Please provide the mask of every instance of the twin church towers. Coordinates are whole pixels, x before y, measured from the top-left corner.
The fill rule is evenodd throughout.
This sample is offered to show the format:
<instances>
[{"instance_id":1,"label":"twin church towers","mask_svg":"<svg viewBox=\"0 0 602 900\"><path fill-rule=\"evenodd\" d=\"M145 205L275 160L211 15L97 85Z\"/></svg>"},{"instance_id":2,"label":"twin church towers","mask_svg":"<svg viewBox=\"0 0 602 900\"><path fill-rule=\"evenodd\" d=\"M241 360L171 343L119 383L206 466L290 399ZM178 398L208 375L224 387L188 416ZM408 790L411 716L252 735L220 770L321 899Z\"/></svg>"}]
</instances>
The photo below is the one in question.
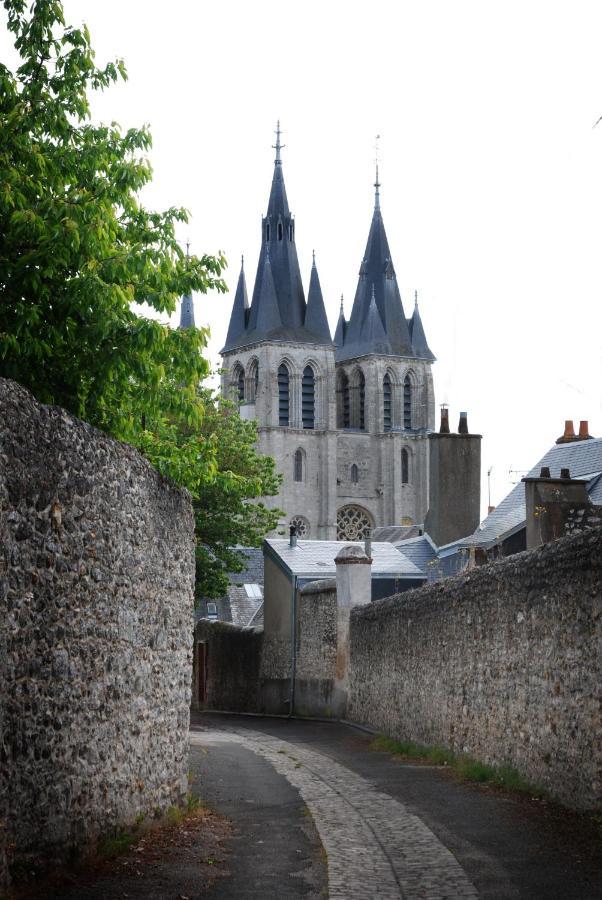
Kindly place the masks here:
<instances>
[{"instance_id":1,"label":"twin church towers","mask_svg":"<svg viewBox=\"0 0 602 900\"><path fill-rule=\"evenodd\" d=\"M311 271L306 301L295 244L295 222L288 205L281 158L280 129L276 133L274 169L266 216L262 219L261 247L251 303L248 299L244 272L241 268L223 354L222 392L239 401L241 416L259 421L259 451L274 457L283 481L280 494L264 501L285 511L281 530L294 523L300 538L358 540L373 526L423 523L427 512L428 484L428 432L434 429L434 398L431 365L434 359L427 343L417 304L410 319L405 316L381 211L377 168L374 210L350 319L346 321L342 307L335 333L331 336L315 261Z\"/></svg>"}]
</instances>

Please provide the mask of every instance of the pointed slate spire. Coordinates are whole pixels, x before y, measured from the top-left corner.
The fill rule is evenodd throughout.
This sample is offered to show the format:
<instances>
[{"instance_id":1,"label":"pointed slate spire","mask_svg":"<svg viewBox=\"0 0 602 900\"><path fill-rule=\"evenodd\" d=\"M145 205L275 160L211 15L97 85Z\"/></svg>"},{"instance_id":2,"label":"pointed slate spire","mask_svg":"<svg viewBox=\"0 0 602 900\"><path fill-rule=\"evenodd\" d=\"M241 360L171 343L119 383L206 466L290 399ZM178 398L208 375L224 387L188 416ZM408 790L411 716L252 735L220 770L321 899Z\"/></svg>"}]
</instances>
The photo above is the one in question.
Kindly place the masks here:
<instances>
[{"instance_id":1,"label":"pointed slate spire","mask_svg":"<svg viewBox=\"0 0 602 900\"><path fill-rule=\"evenodd\" d=\"M187 294L182 297L181 304L179 329L195 328L194 307L192 296L191 294ZM189 258L189 252L190 242L186 241L186 257Z\"/></svg>"},{"instance_id":2,"label":"pointed slate spire","mask_svg":"<svg viewBox=\"0 0 602 900\"><path fill-rule=\"evenodd\" d=\"M337 348L342 348L344 343L347 324L344 314L344 299L341 293L340 309L339 316L335 332L334 343Z\"/></svg>"},{"instance_id":3,"label":"pointed slate spire","mask_svg":"<svg viewBox=\"0 0 602 900\"><path fill-rule=\"evenodd\" d=\"M189 294L183 296L181 302L180 319L179 328L182 329L195 328L194 308L192 296Z\"/></svg>"},{"instance_id":4,"label":"pointed slate spire","mask_svg":"<svg viewBox=\"0 0 602 900\"><path fill-rule=\"evenodd\" d=\"M244 269L244 257L241 257L241 268L236 290L224 351L236 345L237 341L244 336L246 330L249 306L247 292Z\"/></svg>"},{"instance_id":5,"label":"pointed slate spire","mask_svg":"<svg viewBox=\"0 0 602 900\"><path fill-rule=\"evenodd\" d=\"M275 331L281 326L281 322L273 276L269 253L265 256L263 272L261 279L261 289L262 303L258 311L256 326L256 330L259 335L267 336L271 332Z\"/></svg>"},{"instance_id":6,"label":"pointed slate spire","mask_svg":"<svg viewBox=\"0 0 602 900\"><path fill-rule=\"evenodd\" d=\"M365 341L365 325L367 321L373 293L376 306L390 348L388 354L406 357L415 357L407 321L405 316L380 208L380 184L377 166L377 175L375 185L375 205L366 248L360 271L356 293L343 347L337 347L337 361L363 355L374 350L368 350Z\"/></svg>"},{"instance_id":7,"label":"pointed slate spire","mask_svg":"<svg viewBox=\"0 0 602 900\"><path fill-rule=\"evenodd\" d=\"M312 251L313 258L310 279L306 312L305 319L305 329L320 340L320 342L331 342L331 337L327 318L318 274L315 259L315 251Z\"/></svg>"},{"instance_id":8,"label":"pointed slate spire","mask_svg":"<svg viewBox=\"0 0 602 900\"><path fill-rule=\"evenodd\" d=\"M391 346L386 334L377 306L376 301L374 285L372 285L372 294L367 316L362 329L362 340L367 353L384 354L391 354Z\"/></svg>"},{"instance_id":9,"label":"pointed slate spire","mask_svg":"<svg viewBox=\"0 0 602 900\"><path fill-rule=\"evenodd\" d=\"M412 317L410 321L410 331L413 349L416 356L420 358L424 358L433 361L436 359L429 347L427 342L418 307L418 294L415 290L415 305Z\"/></svg>"}]
</instances>

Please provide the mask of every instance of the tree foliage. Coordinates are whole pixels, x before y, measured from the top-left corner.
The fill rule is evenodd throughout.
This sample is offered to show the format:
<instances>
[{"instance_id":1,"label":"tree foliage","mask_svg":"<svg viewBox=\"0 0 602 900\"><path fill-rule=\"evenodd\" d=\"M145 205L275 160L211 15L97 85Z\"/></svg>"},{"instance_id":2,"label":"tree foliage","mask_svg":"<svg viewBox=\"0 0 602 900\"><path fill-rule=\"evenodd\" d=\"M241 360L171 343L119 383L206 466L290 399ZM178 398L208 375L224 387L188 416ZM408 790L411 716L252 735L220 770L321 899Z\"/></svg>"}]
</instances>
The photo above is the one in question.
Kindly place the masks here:
<instances>
[{"instance_id":1,"label":"tree foliage","mask_svg":"<svg viewBox=\"0 0 602 900\"><path fill-rule=\"evenodd\" d=\"M256 544L276 523L277 513L248 501L278 491L273 462L255 453L255 425L242 421L232 408L198 386L210 371L202 353L207 337L206 329L173 330L155 320L136 314L134 304L147 303L156 313L172 313L180 296L190 292L225 291L222 256L185 257L175 237L176 223L188 221L187 211L176 208L154 213L141 206L139 193L152 177L145 154L152 144L149 130L91 124L88 94L127 77L122 60L97 67L87 28L66 26L60 0L3 0L9 26L21 63L14 73L0 62L0 374L27 386L41 402L57 404L115 436L139 447L159 470L190 490L196 504L199 592L210 597L225 591L225 571L239 569L238 556L229 549L233 544Z\"/></svg>"},{"instance_id":2,"label":"tree foliage","mask_svg":"<svg viewBox=\"0 0 602 900\"><path fill-rule=\"evenodd\" d=\"M14 73L0 63L0 373L25 385L43 402L57 403L118 437L135 442L143 424L172 416L199 423L202 411L195 388L209 370L201 351L207 341L205 330L174 331L154 320L135 314L132 303L146 303L158 313L173 313L179 296L190 291L226 290L220 277L224 261L221 256L186 257L176 241L175 223L188 221L185 209L150 212L139 203L139 192L151 180L151 167L144 155L152 143L147 128L123 130L117 125L92 125L87 92L105 88L127 75L121 60L97 68L87 28L66 27L60 1L35 0L30 11L23 0L4 0L7 18L22 63Z\"/></svg>"}]
</instances>

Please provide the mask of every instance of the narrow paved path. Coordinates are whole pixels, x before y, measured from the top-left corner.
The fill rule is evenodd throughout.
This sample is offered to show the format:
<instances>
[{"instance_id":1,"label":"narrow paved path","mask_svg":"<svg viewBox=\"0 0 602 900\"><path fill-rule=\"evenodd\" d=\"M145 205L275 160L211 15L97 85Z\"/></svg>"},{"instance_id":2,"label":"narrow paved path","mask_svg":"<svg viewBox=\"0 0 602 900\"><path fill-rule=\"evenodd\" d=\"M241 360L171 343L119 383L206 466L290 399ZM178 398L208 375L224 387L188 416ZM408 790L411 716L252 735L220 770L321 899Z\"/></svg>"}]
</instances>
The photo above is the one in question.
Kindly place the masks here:
<instances>
[{"instance_id":1,"label":"narrow paved path","mask_svg":"<svg viewBox=\"0 0 602 900\"><path fill-rule=\"evenodd\" d=\"M435 767L406 765L369 749L370 736L338 724L208 715L197 718L191 733L191 766L200 774L199 791L217 810L233 818L239 840L228 862L232 875L215 883L208 896L214 898L241 897L279 898L328 896L334 900L370 900L374 898L445 900L479 897L506 900L523 897L532 900L587 900L599 896L599 877L572 826L565 835L558 832L558 812L551 816L546 805L513 798L455 782ZM327 858L328 894L309 821L299 837L303 803L308 808ZM271 802L282 793L284 779L302 803L288 802L288 809ZM258 784L252 770L260 761L263 773ZM241 782L240 767L251 767ZM254 826L249 833L248 818Z\"/></svg>"}]
</instances>

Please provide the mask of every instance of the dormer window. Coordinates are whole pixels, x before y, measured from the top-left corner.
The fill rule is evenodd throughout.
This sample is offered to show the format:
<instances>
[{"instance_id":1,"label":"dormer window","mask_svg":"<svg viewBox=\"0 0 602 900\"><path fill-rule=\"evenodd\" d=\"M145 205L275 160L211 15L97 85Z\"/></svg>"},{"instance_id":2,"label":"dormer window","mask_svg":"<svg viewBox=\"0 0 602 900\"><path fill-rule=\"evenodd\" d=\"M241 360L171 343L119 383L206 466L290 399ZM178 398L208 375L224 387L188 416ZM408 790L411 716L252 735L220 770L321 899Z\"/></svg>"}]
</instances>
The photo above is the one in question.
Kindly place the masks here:
<instances>
[{"instance_id":1,"label":"dormer window","mask_svg":"<svg viewBox=\"0 0 602 900\"><path fill-rule=\"evenodd\" d=\"M281 222L279 222L278 225L278 240L281 241L283 237L283 226Z\"/></svg>"}]
</instances>

